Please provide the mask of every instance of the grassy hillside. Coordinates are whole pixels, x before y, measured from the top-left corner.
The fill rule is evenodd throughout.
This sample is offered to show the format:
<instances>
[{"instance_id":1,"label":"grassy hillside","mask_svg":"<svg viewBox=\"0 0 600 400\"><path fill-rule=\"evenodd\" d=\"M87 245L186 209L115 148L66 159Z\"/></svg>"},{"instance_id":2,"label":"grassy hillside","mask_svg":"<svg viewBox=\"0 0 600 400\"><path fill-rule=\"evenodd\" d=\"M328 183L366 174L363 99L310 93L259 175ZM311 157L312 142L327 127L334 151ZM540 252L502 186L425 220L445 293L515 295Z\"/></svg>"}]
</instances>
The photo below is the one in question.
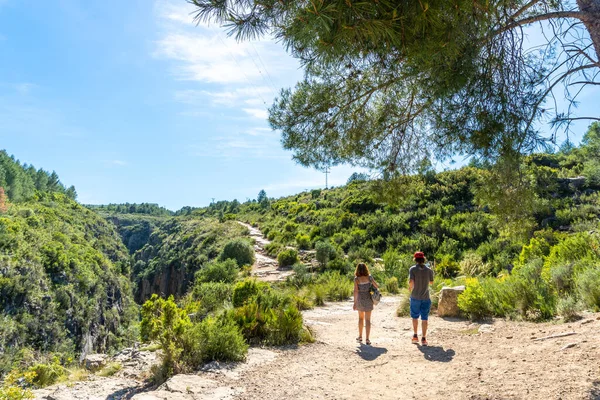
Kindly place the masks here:
<instances>
[{"instance_id":1,"label":"grassy hillside","mask_svg":"<svg viewBox=\"0 0 600 400\"><path fill-rule=\"evenodd\" d=\"M462 308L473 317L492 315L518 315L534 318L546 318L558 313L574 313L580 308L600 308L600 293L587 282L600 282L600 259L598 235L600 208L600 123L592 124L578 149L566 143L559 152L534 154L523 158L517 163L494 165L478 163L456 170L438 173L430 170L416 176L391 176L384 180L368 181L355 179L346 186L327 190L315 190L279 199L268 199L263 192L256 201L242 203L221 201L203 209L185 210L188 215L215 216L223 220L240 219L259 226L272 242L268 250L275 256L289 245L307 249L315 249L323 270L336 270L349 275L357 259L371 262L382 256L383 264L374 272L381 281L396 278L402 287L406 281L406 268L411 264L411 254L417 250L424 251L437 272L437 286L453 282L469 285ZM466 301L475 294L480 297L473 302Z\"/></svg>"},{"instance_id":2,"label":"grassy hillside","mask_svg":"<svg viewBox=\"0 0 600 400\"><path fill-rule=\"evenodd\" d=\"M54 175L37 171L38 183L34 181L30 172L36 169L23 166L2 152L0 156L0 181L7 186L6 195L1 199L0 228L0 375L25 359L36 359L37 355L55 353L62 358L77 358L83 352L105 351L120 346L127 338L131 323L137 319L129 278L130 264L126 250L112 224L72 200L74 189L68 193L56 178L51 186L40 184Z\"/></svg>"}]
</instances>

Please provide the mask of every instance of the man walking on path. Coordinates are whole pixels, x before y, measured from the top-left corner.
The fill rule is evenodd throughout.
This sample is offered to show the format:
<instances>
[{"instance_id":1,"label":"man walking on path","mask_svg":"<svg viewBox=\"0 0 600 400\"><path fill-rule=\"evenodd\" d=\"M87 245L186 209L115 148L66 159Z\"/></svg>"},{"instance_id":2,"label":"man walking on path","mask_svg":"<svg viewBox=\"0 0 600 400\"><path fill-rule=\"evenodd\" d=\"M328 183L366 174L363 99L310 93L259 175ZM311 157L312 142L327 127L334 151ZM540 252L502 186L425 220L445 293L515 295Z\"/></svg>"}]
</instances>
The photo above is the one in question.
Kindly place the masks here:
<instances>
[{"instance_id":1,"label":"man walking on path","mask_svg":"<svg viewBox=\"0 0 600 400\"><path fill-rule=\"evenodd\" d=\"M415 252L414 257L416 264L409 269L409 291L411 292L410 303L410 312L413 324L413 328L414 334L412 339L412 343L417 344L419 343L417 331L418 331L418 320L420 315L422 323L422 336L421 345L427 346L426 336L428 324L428 317L431 306L431 301L429 293L429 285L433 284L434 274L432 269L425 265L425 256L423 252Z\"/></svg>"}]
</instances>

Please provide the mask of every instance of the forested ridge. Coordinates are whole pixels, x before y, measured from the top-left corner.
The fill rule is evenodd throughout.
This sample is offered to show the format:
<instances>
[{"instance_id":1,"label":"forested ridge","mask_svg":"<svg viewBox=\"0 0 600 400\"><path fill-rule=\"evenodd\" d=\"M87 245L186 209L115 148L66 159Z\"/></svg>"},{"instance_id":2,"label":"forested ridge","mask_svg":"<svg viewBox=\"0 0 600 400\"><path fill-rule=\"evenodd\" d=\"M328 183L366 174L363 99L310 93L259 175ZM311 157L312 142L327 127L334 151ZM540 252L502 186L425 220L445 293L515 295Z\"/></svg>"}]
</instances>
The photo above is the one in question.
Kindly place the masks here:
<instances>
[{"instance_id":1,"label":"forested ridge","mask_svg":"<svg viewBox=\"0 0 600 400\"><path fill-rule=\"evenodd\" d=\"M15 366L33 359L43 359L45 355L56 354L63 359L78 359L81 354L118 348L131 339L130 329L137 318L129 277L129 262L126 250L112 224L74 201L75 191L73 187L66 189L60 182L56 173L48 173L20 163L3 150L0 154L0 185L4 192L1 199L0 228L0 373L4 374Z\"/></svg>"}]
</instances>

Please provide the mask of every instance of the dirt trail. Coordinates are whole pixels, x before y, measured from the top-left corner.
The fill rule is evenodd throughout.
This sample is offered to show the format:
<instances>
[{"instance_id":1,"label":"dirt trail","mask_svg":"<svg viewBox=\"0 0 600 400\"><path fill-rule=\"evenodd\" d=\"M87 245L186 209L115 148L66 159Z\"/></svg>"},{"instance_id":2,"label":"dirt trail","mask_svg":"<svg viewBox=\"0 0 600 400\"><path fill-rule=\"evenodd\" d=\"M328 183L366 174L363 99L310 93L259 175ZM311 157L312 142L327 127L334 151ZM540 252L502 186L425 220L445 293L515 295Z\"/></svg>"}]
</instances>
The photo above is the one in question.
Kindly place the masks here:
<instances>
[{"instance_id":1,"label":"dirt trail","mask_svg":"<svg viewBox=\"0 0 600 400\"><path fill-rule=\"evenodd\" d=\"M600 314L590 314L582 321L570 324L552 323L537 324L497 321L490 325L482 326L461 320L446 320L432 316L430 321L429 348L410 344L412 332L410 319L394 317L399 298L386 298L373 312L372 347L355 343L357 318L351 302L337 303L305 312L306 323L315 330L317 337L315 344L278 352L278 357L262 369L247 371L242 378L245 388L243 399L358 399L371 398L394 399L600 399ZM536 342L531 339L574 330L578 335ZM569 343L575 343L574 347L562 350Z\"/></svg>"},{"instance_id":2,"label":"dirt trail","mask_svg":"<svg viewBox=\"0 0 600 400\"><path fill-rule=\"evenodd\" d=\"M88 397L81 391L88 383L81 383L70 389L48 391L55 397L36 397L40 399L114 399L155 400L159 399L210 400L242 399L257 400L294 399L466 399L470 400L503 399L600 399L600 314L587 314L583 320L568 324L557 322L539 324L496 321L489 325L479 325L463 320L446 320L435 317L430 318L429 348L410 344L411 331L409 318L397 318L394 312L400 299L386 296L373 313L372 347L355 343L357 319L356 312L352 311L352 302L332 303L327 306L304 312L305 321L315 332L317 340L314 344L284 348L251 348L246 363L236 364L211 363L196 375L177 375L157 390L133 395L133 390L122 387L108 395L96 389L93 397ZM571 336L538 341L532 339L567 332L578 332Z\"/></svg>"},{"instance_id":3,"label":"dirt trail","mask_svg":"<svg viewBox=\"0 0 600 400\"><path fill-rule=\"evenodd\" d=\"M255 241L254 247L256 260L252 268L252 276L256 277L259 280L269 282L283 281L290 275L294 272L289 268L280 268L276 259L268 256L264 248L267 244L271 243L268 239L264 238L262 232L256 228L248 224L238 221L239 224L249 229L251 238Z\"/></svg>"}]
</instances>

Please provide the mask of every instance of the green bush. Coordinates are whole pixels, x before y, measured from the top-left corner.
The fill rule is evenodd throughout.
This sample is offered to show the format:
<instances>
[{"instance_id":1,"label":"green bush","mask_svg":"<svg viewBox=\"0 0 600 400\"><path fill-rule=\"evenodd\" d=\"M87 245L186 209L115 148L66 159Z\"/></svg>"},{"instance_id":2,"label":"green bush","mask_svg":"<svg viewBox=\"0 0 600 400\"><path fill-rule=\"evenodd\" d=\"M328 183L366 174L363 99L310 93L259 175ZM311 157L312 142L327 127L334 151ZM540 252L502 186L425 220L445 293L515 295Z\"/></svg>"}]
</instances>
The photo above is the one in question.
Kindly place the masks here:
<instances>
[{"instance_id":1,"label":"green bush","mask_svg":"<svg viewBox=\"0 0 600 400\"><path fill-rule=\"evenodd\" d=\"M161 383L174 374L189 372L195 370L204 362L213 360L228 361L236 361L244 359L248 347L231 315L227 313L222 314L219 318L209 317L198 323L192 323L189 318L185 309L179 308L174 302L172 296L165 301L154 294L142 307L141 333L144 340L155 340L160 343L163 353L162 364L152 367L155 383Z\"/></svg>"},{"instance_id":2,"label":"green bush","mask_svg":"<svg viewBox=\"0 0 600 400\"><path fill-rule=\"evenodd\" d=\"M512 275L508 277L498 278L473 278L467 279L465 291L459 296L458 303L460 309L473 319L479 319L494 316L512 316L518 313L520 317L531 320L539 320L552 318L556 311L556 295L551 285L541 276L542 264L541 259L524 266Z\"/></svg>"},{"instance_id":3,"label":"green bush","mask_svg":"<svg viewBox=\"0 0 600 400\"><path fill-rule=\"evenodd\" d=\"M537 260L522 267L506 281L510 286L510 290L515 297L515 303L523 318L534 320L540 320L552 318L555 314L556 310L556 296L554 291L550 284L542 277L542 270L543 264L541 260Z\"/></svg>"},{"instance_id":4,"label":"green bush","mask_svg":"<svg viewBox=\"0 0 600 400\"><path fill-rule=\"evenodd\" d=\"M51 385L55 383L61 378L66 375L67 371L61 364L58 358L54 358L52 362L36 364L28 368L28 371L35 374L35 377L33 378L31 383L40 388L46 387Z\"/></svg>"},{"instance_id":5,"label":"green bush","mask_svg":"<svg viewBox=\"0 0 600 400\"><path fill-rule=\"evenodd\" d=\"M219 282L222 283L232 283L236 280L239 270L238 265L234 259L226 259L225 261L219 262L215 261L211 262L196 272L195 277L196 283Z\"/></svg>"},{"instance_id":6,"label":"green bush","mask_svg":"<svg viewBox=\"0 0 600 400\"><path fill-rule=\"evenodd\" d=\"M327 264L327 269L340 272L341 274L345 274L349 272L353 272L353 265L350 261L345 258L339 257L336 258L332 260L330 260Z\"/></svg>"},{"instance_id":7,"label":"green bush","mask_svg":"<svg viewBox=\"0 0 600 400\"><path fill-rule=\"evenodd\" d=\"M295 304L295 298L287 294L272 290L262 290L254 295L250 301L245 302L243 306L235 309L230 314L234 319L239 327L243 335L249 343L265 343L274 345L278 345L298 342L302 334L302 316Z\"/></svg>"},{"instance_id":8,"label":"green bush","mask_svg":"<svg viewBox=\"0 0 600 400\"><path fill-rule=\"evenodd\" d=\"M268 342L273 345L280 345L299 342L303 327L303 320L302 315L298 309L293 304L277 310L275 317L269 325L268 327L269 333Z\"/></svg>"},{"instance_id":9,"label":"green bush","mask_svg":"<svg viewBox=\"0 0 600 400\"><path fill-rule=\"evenodd\" d=\"M567 264L563 264L555 266L550 268L550 273L551 279L554 285L559 293L571 293L574 286L573 277L574 267L573 269L574 263Z\"/></svg>"},{"instance_id":10,"label":"green bush","mask_svg":"<svg viewBox=\"0 0 600 400\"><path fill-rule=\"evenodd\" d=\"M239 307L243 306L246 301L257 294L262 290L268 288L267 284L260 282L258 282L254 279L247 279L236 284L233 290L232 298L232 302L234 307Z\"/></svg>"},{"instance_id":11,"label":"green bush","mask_svg":"<svg viewBox=\"0 0 600 400\"><path fill-rule=\"evenodd\" d=\"M287 222L284 226L284 230L291 233L296 231L298 227L298 225L292 222Z\"/></svg>"},{"instance_id":12,"label":"green bush","mask_svg":"<svg viewBox=\"0 0 600 400\"><path fill-rule=\"evenodd\" d=\"M22 388L23 383L28 386L33 384L33 380L35 377L35 373L29 372L21 373L15 370L7 374L4 378L4 380L0 386L0 400L26 400L35 398L31 390Z\"/></svg>"},{"instance_id":13,"label":"green bush","mask_svg":"<svg viewBox=\"0 0 600 400\"><path fill-rule=\"evenodd\" d=\"M299 292L299 293L293 296L294 304L298 309L299 310L308 310L313 308L313 304L309 297L307 293L303 292Z\"/></svg>"},{"instance_id":14,"label":"green bush","mask_svg":"<svg viewBox=\"0 0 600 400\"><path fill-rule=\"evenodd\" d=\"M336 258L337 253L335 248L328 242L319 241L315 244L316 256L317 260L323 268L327 265L330 260Z\"/></svg>"},{"instance_id":15,"label":"green bush","mask_svg":"<svg viewBox=\"0 0 600 400\"><path fill-rule=\"evenodd\" d=\"M201 311L205 314L215 311L222 307L227 303L232 301L233 285L220 282L205 282L199 283L197 282L194 286L191 293L194 300L200 301Z\"/></svg>"},{"instance_id":16,"label":"green bush","mask_svg":"<svg viewBox=\"0 0 600 400\"><path fill-rule=\"evenodd\" d=\"M236 261L238 267L242 267L244 265L252 265L255 260L254 248L248 241L244 239L239 238L233 240L229 242L225 245L221 254L220 259L223 261L228 259L232 259Z\"/></svg>"},{"instance_id":17,"label":"green bush","mask_svg":"<svg viewBox=\"0 0 600 400\"><path fill-rule=\"evenodd\" d=\"M385 273L390 276L393 276L397 278L400 286L406 287L408 280L408 272L410 268L414 263L411 255L403 255L392 248L389 248L382 256L385 268Z\"/></svg>"},{"instance_id":18,"label":"green bush","mask_svg":"<svg viewBox=\"0 0 600 400\"><path fill-rule=\"evenodd\" d=\"M487 297L480 283L475 277L467 280L465 291L458 297L458 303L459 309L471 318L471 319L476 320L491 316L493 312L490 307Z\"/></svg>"},{"instance_id":19,"label":"green bush","mask_svg":"<svg viewBox=\"0 0 600 400\"><path fill-rule=\"evenodd\" d=\"M264 249L268 255L272 257L276 257L277 255L284 247L282 244L276 242L272 242L267 244L264 246Z\"/></svg>"},{"instance_id":20,"label":"green bush","mask_svg":"<svg viewBox=\"0 0 600 400\"><path fill-rule=\"evenodd\" d=\"M566 322L570 322L575 321L581 318L578 312L580 308L576 298L572 296L567 296L559 299L557 306L557 314L563 317Z\"/></svg>"},{"instance_id":21,"label":"green bush","mask_svg":"<svg viewBox=\"0 0 600 400\"><path fill-rule=\"evenodd\" d=\"M295 238L298 248L303 250L310 249L311 243L310 237L309 236L304 234L298 233Z\"/></svg>"},{"instance_id":22,"label":"green bush","mask_svg":"<svg viewBox=\"0 0 600 400\"><path fill-rule=\"evenodd\" d=\"M231 311L232 316L240 330L246 341L251 344L260 344L267 336L267 331L266 327L267 321L272 315L271 310L265 313L263 308L254 302L245 302L242 307L238 307Z\"/></svg>"},{"instance_id":23,"label":"green bush","mask_svg":"<svg viewBox=\"0 0 600 400\"><path fill-rule=\"evenodd\" d=\"M484 263L482 257L474 251L470 251L465 254L462 260L459 265L461 274L469 277L480 276L484 275L488 272L488 268Z\"/></svg>"},{"instance_id":24,"label":"green bush","mask_svg":"<svg viewBox=\"0 0 600 400\"><path fill-rule=\"evenodd\" d=\"M345 276L341 275L338 271L328 271L318 277L317 284L322 284L328 301L342 301L348 299L353 293L353 282Z\"/></svg>"},{"instance_id":25,"label":"green bush","mask_svg":"<svg viewBox=\"0 0 600 400\"><path fill-rule=\"evenodd\" d=\"M600 310L600 265L594 265L584 270L577 276L576 281L577 291L584 306L596 311Z\"/></svg>"},{"instance_id":26,"label":"green bush","mask_svg":"<svg viewBox=\"0 0 600 400\"><path fill-rule=\"evenodd\" d=\"M229 318L227 313L218 318L209 317L192 327L187 331L184 339L194 351L182 354L182 361L195 369L205 362L215 361L241 361L245 359L247 353L248 347L239 328L235 323L233 319Z\"/></svg>"},{"instance_id":27,"label":"green bush","mask_svg":"<svg viewBox=\"0 0 600 400\"><path fill-rule=\"evenodd\" d=\"M399 317L405 317L410 316L410 294L408 290L403 288L402 292L402 296L399 304L396 311L396 315Z\"/></svg>"},{"instance_id":28,"label":"green bush","mask_svg":"<svg viewBox=\"0 0 600 400\"><path fill-rule=\"evenodd\" d=\"M440 258L440 260L436 262L435 269L435 273L442 277L447 278L452 278L458 275L460 268L459 264L455 261L453 257L448 255L445 255Z\"/></svg>"},{"instance_id":29,"label":"green bush","mask_svg":"<svg viewBox=\"0 0 600 400\"><path fill-rule=\"evenodd\" d=\"M278 263L280 267L292 266L298 262L298 252L294 249L285 249L281 251L280 251L278 255L277 256Z\"/></svg>"},{"instance_id":30,"label":"green bush","mask_svg":"<svg viewBox=\"0 0 600 400\"><path fill-rule=\"evenodd\" d=\"M386 279L384 287L385 291L391 294L397 294L399 291L398 279L395 277L391 277L391 278Z\"/></svg>"},{"instance_id":31,"label":"green bush","mask_svg":"<svg viewBox=\"0 0 600 400\"><path fill-rule=\"evenodd\" d=\"M318 285L315 285L312 290L313 291L314 299L314 304L317 306L323 306L325 303L326 294L327 294L325 286L322 284Z\"/></svg>"},{"instance_id":32,"label":"green bush","mask_svg":"<svg viewBox=\"0 0 600 400\"><path fill-rule=\"evenodd\" d=\"M299 288L308 285L312 283L314 278L312 273L309 273L307 267L301 263L296 263L293 267L294 274L287 277L286 282L289 285Z\"/></svg>"}]
</instances>

